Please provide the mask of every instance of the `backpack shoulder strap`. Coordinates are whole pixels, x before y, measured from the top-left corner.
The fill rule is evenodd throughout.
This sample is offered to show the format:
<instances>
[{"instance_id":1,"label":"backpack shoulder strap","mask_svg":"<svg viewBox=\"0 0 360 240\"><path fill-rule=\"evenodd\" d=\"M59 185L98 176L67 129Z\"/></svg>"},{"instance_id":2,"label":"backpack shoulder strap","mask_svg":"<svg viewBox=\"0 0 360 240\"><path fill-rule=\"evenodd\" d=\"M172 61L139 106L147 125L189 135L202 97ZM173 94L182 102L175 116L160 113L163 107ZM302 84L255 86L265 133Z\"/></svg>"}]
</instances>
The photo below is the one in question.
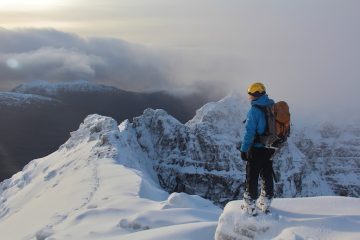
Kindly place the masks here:
<instances>
[{"instance_id":1,"label":"backpack shoulder strap","mask_svg":"<svg viewBox=\"0 0 360 240\"><path fill-rule=\"evenodd\" d=\"M261 143L261 136L266 135L268 135L269 131L268 114L268 110L269 112L268 107L270 106L251 105L254 107L260 110L264 113L265 119L265 125L266 123L264 134L262 135L260 135L257 131L255 137L254 142L258 142Z\"/></svg>"}]
</instances>

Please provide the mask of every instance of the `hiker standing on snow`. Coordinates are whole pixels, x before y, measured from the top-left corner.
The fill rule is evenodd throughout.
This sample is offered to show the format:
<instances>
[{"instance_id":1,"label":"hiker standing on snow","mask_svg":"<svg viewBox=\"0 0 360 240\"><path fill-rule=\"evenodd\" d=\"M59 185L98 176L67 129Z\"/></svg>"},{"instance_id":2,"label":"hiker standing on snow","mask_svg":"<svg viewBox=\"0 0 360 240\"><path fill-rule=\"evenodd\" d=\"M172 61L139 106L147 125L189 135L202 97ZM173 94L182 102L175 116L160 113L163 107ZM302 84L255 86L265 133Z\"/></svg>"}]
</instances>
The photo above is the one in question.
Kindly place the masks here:
<instances>
[{"instance_id":1,"label":"hiker standing on snow","mask_svg":"<svg viewBox=\"0 0 360 240\"><path fill-rule=\"evenodd\" d=\"M263 135L266 129L267 122L265 112L261 109L274 105L274 101L267 96L265 86L261 83L254 83L249 86L248 91L249 100L251 101L251 107L247 115L245 126L246 131L242 143L240 151L241 151L241 158L245 161L247 161L246 170L246 180L244 198L244 204L243 206L249 215L256 215L255 202L257 207L263 212L268 213L272 198L274 194L273 171L272 162L270 159L274 153L274 149L270 148L266 148L264 144L260 143L260 136ZM258 179L260 175L262 182L262 191L258 200Z\"/></svg>"}]
</instances>

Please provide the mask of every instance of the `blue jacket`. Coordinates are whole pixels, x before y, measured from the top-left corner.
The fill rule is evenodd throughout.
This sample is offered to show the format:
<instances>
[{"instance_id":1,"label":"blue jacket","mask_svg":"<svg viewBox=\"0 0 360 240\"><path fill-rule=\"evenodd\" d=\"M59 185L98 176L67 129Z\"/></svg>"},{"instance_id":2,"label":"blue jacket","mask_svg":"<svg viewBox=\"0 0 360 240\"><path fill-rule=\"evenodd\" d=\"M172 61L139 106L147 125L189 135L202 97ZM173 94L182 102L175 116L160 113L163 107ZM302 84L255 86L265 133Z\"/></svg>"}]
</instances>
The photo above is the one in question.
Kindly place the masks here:
<instances>
[{"instance_id":1,"label":"blue jacket","mask_svg":"<svg viewBox=\"0 0 360 240\"><path fill-rule=\"evenodd\" d=\"M269 98L267 94L264 95L256 99L251 101L252 106L248 112L245 127L246 132L245 133L240 150L243 152L247 152L252 147L250 146L259 147L264 147L264 145L260 143L254 143L254 140L257 134L261 135L264 134L266 127L266 122L265 113L260 109L256 107L254 107L254 105L265 106L269 106L274 104L273 100Z\"/></svg>"}]
</instances>

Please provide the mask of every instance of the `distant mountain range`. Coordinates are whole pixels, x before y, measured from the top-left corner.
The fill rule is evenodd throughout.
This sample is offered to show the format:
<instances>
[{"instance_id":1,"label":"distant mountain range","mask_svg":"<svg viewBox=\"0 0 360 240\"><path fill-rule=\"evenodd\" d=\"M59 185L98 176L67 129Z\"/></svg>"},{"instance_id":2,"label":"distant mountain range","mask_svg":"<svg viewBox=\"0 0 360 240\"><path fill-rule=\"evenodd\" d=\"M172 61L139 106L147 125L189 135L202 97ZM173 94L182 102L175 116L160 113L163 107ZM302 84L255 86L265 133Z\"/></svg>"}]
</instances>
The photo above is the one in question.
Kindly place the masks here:
<instances>
[{"instance_id":1,"label":"distant mountain range","mask_svg":"<svg viewBox=\"0 0 360 240\"><path fill-rule=\"evenodd\" d=\"M185 122L193 117L196 110L209 100L200 94L191 94L178 96L165 92L139 93L126 91L113 87L90 83L86 81L80 81L65 83L50 83L38 81L18 86L10 92L0 92L0 181L9 177L23 168L26 163L33 159L45 156L54 151L69 138L69 133L77 129L82 120L88 115L95 113L111 117L120 122L126 119L141 115L145 108L159 108L164 109L181 121Z\"/></svg>"}]
</instances>

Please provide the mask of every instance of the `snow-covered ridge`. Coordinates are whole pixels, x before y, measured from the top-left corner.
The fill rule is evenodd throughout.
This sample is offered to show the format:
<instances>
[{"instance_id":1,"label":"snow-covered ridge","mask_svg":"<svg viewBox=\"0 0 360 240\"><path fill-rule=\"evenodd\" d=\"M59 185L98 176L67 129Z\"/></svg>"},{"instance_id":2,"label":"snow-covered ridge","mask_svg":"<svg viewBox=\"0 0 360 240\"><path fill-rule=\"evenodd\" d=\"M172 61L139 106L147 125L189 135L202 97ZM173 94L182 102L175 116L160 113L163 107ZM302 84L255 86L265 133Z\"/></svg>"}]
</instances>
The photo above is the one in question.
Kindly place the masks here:
<instances>
[{"instance_id":1,"label":"snow-covered ridge","mask_svg":"<svg viewBox=\"0 0 360 240\"><path fill-rule=\"evenodd\" d=\"M151 169L146 169L146 161L150 160L135 149L136 145L127 131L131 131L124 122L119 128L113 119L97 115L91 115L84 120L78 130L72 133L70 139L56 152L44 158L32 161L20 172L16 174L11 178L0 183L0 231L3 238L10 239L45 239L49 237L53 239L121 239L142 239L152 236L146 233L141 235L142 231L152 229L154 237L164 231L177 231L187 225L190 229L181 232L190 236L196 231L200 237L207 239L212 237L216 227L216 223L221 210L209 201L196 196L192 196L182 193L169 194L161 189L157 182L153 178ZM13 232L15 223L18 230Z\"/></svg>"},{"instance_id":2,"label":"snow-covered ridge","mask_svg":"<svg viewBox=\"0 0 360 240\"><path fill-rule=\"evenodd\" d=\"M66 82L52 83L44 81L33 81L28 83L22 84L13 89L12 92L21 93L34 93L47 96L55 96L61 93L66 92L70 92L75 90L78 92L100 92L119 91L117 88L98 84L92 83L88 81L82 80L77 80L79 81Z\"/></svg>"},{"instance_id":3,"label":"snow-covered ridge","mask_svg":"<svg viewBox=\"0 0 360 240\"><path fill-rule=\"evenodd\" d=\"M40 103L58 103L59 101L55 99L38 95L34 94L29 94L10 92L0 92L0 103L1 105L12 106L23 106L27 104Z\"/></svg>"}]
</instances>

